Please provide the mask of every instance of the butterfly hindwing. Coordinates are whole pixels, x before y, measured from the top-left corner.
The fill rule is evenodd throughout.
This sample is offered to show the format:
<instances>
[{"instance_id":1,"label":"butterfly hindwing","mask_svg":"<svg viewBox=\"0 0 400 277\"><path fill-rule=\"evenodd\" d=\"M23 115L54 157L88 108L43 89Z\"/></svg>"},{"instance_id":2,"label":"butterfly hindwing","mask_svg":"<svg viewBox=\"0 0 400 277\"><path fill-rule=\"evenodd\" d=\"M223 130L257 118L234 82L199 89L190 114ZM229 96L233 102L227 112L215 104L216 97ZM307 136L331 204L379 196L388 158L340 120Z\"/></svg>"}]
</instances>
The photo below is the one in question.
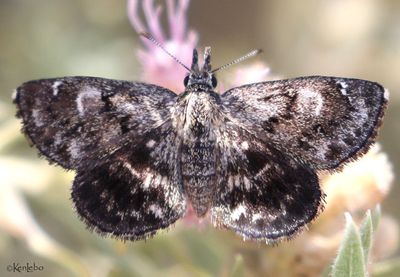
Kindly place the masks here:
<instances>
[{"instance_id":1,"label":"butterfly hindwing","mask_svg":"<svg viewBox=\"0 0 400 277\"><path fill-rule=\"evenodd\" d=\"M387 91L377 83L362 80L331 77L323 77L315 76L251 84L231 89L222 95L222 101L232 117L236 119L237 124L241 124L260 139L270 143L274 143L288 153L293 153L304 160L314 169L332 169L337 167L342 163L365 152L376 136L387 101Z\"/></svg>"},{"instance_id":2,"label":"butterfly hindwing","mask_svg":"<svg viewBox=\"0 0 400 277\"><path fill-rule=\"evenodd\" d=\"M22 118L24 133L28 135L33 143L50 161L55 162L68 169L76 169L82 161L95 159L108 155L122 146L133 137L139 136L146 131L159 125L170 117L168 107L175 101L176 95L169 90L153 85L135 82L121 81L90 77L64 77L66 78L46 79L27 82L17 88L14 100L18 109L17 115Z\"/></svg>"},{"instance_id":3,"label":"butterfly hindwing","mask_svg":"<svg viewBox=\"0 0 400 277\"><path fill-rule=\"evenodd\" d=\"M151 236L158 230L167 227L185 214L186 204L179 175L176 153L174 149L176 141L176 135L171 128L170 123L168 122L158 128L151 130L114 153L105 162L98 162L94 167L89 164L79 169L72 188L72 198L78 213L91 229L103 234L107 234L124 239L137 240Z\"/></svg>"},{"instance_id":4,"label":"butterfly hindwing","mask_svg":"<svg viewBox=\"0 0 400 277\"><path fill-rule=\"evenodd\" d=\"M276 149L273 144L267 144L232 123L226 123L221 133L221 139L218 143L219 149L219 155L223 157L219 166L220 171L216 196L211 211L211 218L215 225L231 229L247 239L262 240L272 243L291 236L299 231L316 216L323 206L323 195L319 187L318 179L314 171L301 161Z\"/></svg>"}]
</instances>

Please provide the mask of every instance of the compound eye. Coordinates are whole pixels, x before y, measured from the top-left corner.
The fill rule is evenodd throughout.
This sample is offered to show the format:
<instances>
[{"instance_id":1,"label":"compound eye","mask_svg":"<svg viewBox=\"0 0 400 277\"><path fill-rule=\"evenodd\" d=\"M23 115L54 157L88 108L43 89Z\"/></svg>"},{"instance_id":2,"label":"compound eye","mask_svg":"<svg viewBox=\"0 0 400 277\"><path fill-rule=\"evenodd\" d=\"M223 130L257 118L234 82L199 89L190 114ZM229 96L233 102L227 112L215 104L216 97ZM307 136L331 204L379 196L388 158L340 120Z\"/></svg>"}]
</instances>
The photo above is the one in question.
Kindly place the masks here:
<instances>
[{"instance_id":1,"label":"compound eye","mask_svg":"<svg viewBox=\"0 0 400 277\"><path fill-rule=\"evenodd\" d=\"M189 81L189 75L187 75L186 77L185 75L184 82L184 86L186 87Z\"/></svg>"},{"instance_id":2,"label":"compound eye","mask_svg":"<svg viewBox=\"0 0 400 277\"><path fill-rule=\"evenodd\" d=\"M216 77L213 75L212 74L212 79L211 80L213 88L215 88L216 87L218 82L217 81Z\"/></svg>"}]
</instances>

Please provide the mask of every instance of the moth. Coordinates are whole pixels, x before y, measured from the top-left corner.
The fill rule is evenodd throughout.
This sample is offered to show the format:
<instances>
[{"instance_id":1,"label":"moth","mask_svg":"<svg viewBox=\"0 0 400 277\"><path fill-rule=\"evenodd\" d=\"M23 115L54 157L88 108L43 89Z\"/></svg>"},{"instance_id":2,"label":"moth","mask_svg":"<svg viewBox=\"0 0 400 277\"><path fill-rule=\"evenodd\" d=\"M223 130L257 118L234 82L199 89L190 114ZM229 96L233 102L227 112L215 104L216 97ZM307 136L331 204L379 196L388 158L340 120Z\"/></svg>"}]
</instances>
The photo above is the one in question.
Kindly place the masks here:
<instances>
[{"instance_id":1,"label":"moth","mask_svg":"<svg viewBox=\"0 0 400 277\"><path fill-rule=\"evenodd\" d=\"M357 79L313 76L249 84L233 88L221 94L215 91L217 83L215 72L231 64L211 70L211 49L206 47L203 66L199 67L198 52L194 48L191 69L187 68L188 74L184 79L185 91L178 95L167 89L156 85L138 82L121 81L92 77L68 77L29 81L17 88L14 97L18 117L22 119L23 131L44 157L66 169L76 171L71 194L77 213L90 229L102 234L126 240L141 240L152 236L158 231L168 227L184 216L190 204L198 217L209 215L214 226L230 229L246 239L275 243L297 234L323 210L324 198L316 172L323 170L334 171L365 153L376 138L388 99L388 91L378 83ZM259 51L254 51L230 64L254 55ZM149 34L142 35L159 45Z\"/></svg>"}]
</instances>

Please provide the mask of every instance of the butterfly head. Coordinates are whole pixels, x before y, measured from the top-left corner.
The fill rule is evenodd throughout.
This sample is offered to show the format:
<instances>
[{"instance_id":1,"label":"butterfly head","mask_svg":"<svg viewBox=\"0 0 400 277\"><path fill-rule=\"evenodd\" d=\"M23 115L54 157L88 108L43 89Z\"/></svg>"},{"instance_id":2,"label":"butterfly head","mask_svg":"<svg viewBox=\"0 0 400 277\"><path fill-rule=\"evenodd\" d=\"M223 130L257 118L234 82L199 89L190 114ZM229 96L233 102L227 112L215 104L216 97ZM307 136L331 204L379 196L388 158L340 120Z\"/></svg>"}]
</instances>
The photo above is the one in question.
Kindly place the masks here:
<instances>
[{"instance_id":1,"label":"butterfly head","mask_svg":"<svg viewBox=\"0 0 400 277\"><path fill-rule=\"evenodd\" d=\"M245 60L262 52L258 49L254 50L243 56L213 70L211 68L211 47L206 47L204 54L204 63L202 68L200 69L198 61L198 53L196 49L193 50L192 64L190 69L178 59L173 55L166 50L151 34L145 32L141 32L140 35L145 38L149 40L161 49L189 72L187 76L184 79L184 84L187 90L194 90L209 91L214 89L217 85L217 80L215 76L215 72L226 68L230 66Z\"/></svg>"},{"instance_id":2,"label":"butterfly head","mask_svg":"<svg viewBox=\"0 0 400 277\"><path fill-rule=\"evenodd\" d=\"M198 53L196 49L193 50L193 55L191 69L189 73L184 80L184 84L186 88L198 87L202 87L208 89L214 89L217 85L217 80L214 74L211 70L211 47L206 47L204 54L204 63L202 68L200 70L198 59Z\"/></svg>"}]
</instances>

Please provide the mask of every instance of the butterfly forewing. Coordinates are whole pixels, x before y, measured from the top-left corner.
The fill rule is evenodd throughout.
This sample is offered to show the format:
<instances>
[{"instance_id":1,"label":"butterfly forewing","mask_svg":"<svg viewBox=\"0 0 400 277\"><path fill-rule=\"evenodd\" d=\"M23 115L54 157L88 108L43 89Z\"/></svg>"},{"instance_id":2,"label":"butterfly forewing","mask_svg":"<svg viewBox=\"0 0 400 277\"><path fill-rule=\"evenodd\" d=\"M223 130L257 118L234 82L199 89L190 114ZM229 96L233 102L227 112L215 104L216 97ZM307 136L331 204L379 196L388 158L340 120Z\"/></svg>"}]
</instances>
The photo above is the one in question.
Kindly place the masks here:
<instances>
[{"instance_id":1,"label":"butterfly forewing","mask_svg":"<svg viewBox=\"0 0 400 277\"><path fill-rule=\"evenodd\" d=\"M385 89L377 83L362 80L331 77L313 76L259 83L246 85L229 90L222 95L222 100L228 111L238 124L265 142L274 144L285 154L294 156L305 161L314 169L332 169L338 167L343 162L365 152L375 137L387 102Z\"/></svg>"},{"instance_id":2,"label":"butterfly forewing","mask_svg":"<svg viewBox=\"0 0 400 277\"><path fill-rule=\"evenodd\" d=\"M15 99L18 109L18 116L22 118L24 131L44 156L68 169L75 169L88 160L92 161L107 155L128 143L131 137L141 136L151 129L161 124L170 117L168 107L174 103L176 95L166 89L153 85L141 83L89 77L65 77L67 78L47 79L27 82L18 88Z\"/></svg>"}]
</instances>

